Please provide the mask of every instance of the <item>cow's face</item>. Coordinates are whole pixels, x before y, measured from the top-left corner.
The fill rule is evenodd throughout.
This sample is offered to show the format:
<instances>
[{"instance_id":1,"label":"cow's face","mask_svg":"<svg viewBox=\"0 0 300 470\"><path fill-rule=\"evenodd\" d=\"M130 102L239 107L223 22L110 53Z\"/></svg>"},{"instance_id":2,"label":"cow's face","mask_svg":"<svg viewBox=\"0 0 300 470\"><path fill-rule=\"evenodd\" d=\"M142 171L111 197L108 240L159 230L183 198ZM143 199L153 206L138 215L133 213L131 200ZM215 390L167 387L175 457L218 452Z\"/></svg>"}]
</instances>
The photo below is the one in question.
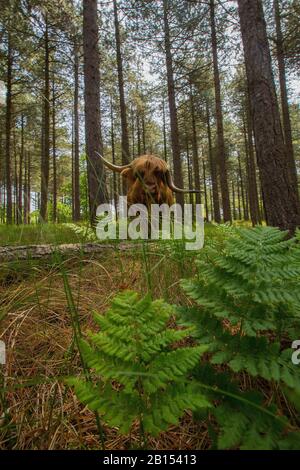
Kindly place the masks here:
<instances>
[{"instance_id":1,"label":"cow's face","mask_svg":"<svg viewBox=\"0 0 300 470\"><path fill-rule=\"evenodd\" d=\"M144 155L134 160L129 168L124 169L121 174L126 181L128 190L127 196L129 204L144 203L142 204L160 203L158 204L166 203L170 206L174 201L173 193L168 185L168 168L165 161L157 157L150 155Z\"/></svg>"},{"instance_id":2,"label":"cow's face","mask_svg":"<svg viewBox=\"0 0 300 470\"><path fill-rule=\"evenodd\" d=\"M127 183L128 192L127 199L129 205L136 204L148 204L155 203L172 205L174 201L173 192L182 193L191 193L201 192L198 190L185 190L177 187L174 183L169 169L165 161L153 155L144 155L134 159L131 163L122 166L116 165L104 159L101 155L96 152L99 156L106 167L121 174Z\"/></svg>"}]
</instances>

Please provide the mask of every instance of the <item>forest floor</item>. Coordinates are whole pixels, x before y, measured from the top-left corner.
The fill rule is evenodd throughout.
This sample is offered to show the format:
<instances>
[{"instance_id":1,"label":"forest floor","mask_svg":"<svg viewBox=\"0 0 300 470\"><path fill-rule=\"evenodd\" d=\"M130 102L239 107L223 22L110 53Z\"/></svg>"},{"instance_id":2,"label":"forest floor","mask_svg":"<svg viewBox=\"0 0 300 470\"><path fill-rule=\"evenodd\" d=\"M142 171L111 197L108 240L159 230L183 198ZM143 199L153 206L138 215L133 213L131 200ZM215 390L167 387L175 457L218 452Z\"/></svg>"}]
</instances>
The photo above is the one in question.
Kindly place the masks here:
<instances>
[{"instance_id":1,"label":"forest floor","mask_svg":"<svg viewBox=\"0 0 300 470\"><path fill-rule=\"evenodd\" d=\"M150 289L154 298L163 298L171 304L190 304L179 285L180 279L191 276L195 271L194 259L197 254L185 250L174 242L173 249L166 250L166 246L158 244L156 248L149 250L147 244L122 252L113 249L95 257L83 258L76 256L71 259L36 261L26 261L6 264L0 274L0 339L6 342L7 352L5 373L0 393L0 449L98 449L100 445L94 414L79 402L71 389L63 384L62 377L79 374L81 370L78 354L74 346L71 316L68 307L62 273L66 274L79 317L83 334L94 327L92 312L104 313L114 295L122 290L131 289L143 293ZM153 449L208 449L210 445L206 421L197 422L187 412L178 426L173 426L156 438L149 439L148 446ZM124 449L137 447L139 436L138 427L134 428L130 436L120 436L117 429L105 428L106 436L105 449ZM9 244L15 244L21 237L21 243L32 243L32 238L36 237L35 242L45 243L55 239L50 229L36 227L32 232L43 230L42 238L35 233L17 234L17 229L9 240ZM227 232L208 225L206 232L209 241L216 240L221 243ZM67 233L70 227L61 227L60 240L66 243ZM51 232L51 240L45 235L45 230Z\"/></svg>"}]
</instances>

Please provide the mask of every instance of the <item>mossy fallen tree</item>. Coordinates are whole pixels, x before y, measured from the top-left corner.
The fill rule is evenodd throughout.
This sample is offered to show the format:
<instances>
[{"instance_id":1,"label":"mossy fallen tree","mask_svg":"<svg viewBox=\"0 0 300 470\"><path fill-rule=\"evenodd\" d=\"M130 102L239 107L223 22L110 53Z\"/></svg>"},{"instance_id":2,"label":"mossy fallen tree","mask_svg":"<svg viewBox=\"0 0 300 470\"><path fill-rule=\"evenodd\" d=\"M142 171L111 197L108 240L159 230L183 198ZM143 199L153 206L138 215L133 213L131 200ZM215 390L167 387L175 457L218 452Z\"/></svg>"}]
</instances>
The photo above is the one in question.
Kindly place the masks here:
<instances>
[{"instance_id":1,"label":"mossy fallen tree","mask_svg":"<svg viewBox=\"0 0 300 470\"><path fill-rule=\"evenodd\" d=\"M41 259L53 256L54 255L70 256L79 255L89 255L100 254L110 249L121 250L125 250L131 248L129 244L88 243L81 244L80 242L76 244L64 244L56 245L46 244L34 245L12 246L4 246L0 247L0 262L5 262L30 259Z\"/></svg>"}]
</instances>

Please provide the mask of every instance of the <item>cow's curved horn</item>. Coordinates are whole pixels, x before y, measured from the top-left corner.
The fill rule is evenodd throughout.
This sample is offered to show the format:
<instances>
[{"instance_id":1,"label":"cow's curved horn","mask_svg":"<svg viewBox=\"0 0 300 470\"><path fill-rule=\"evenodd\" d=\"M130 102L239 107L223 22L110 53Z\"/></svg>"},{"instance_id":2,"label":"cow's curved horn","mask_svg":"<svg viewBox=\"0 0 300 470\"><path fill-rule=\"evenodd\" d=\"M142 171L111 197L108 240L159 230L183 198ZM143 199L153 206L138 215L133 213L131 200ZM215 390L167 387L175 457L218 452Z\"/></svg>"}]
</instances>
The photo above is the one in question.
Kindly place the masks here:
<instances>
[{"instance_id":1,"label":"cow's curved horn","mask_svg":"<svg viewBox=\"0 0 300 470\"><path fill-rule=\"evenodd\" d=\"M96 152L95 152L100 158L106 167L107 167L113 171L120 173L125 169L131 167L131 164L123 165L116 165L104 159L102 155L100 153Z\"/></svg>"},{"instance_id":2,"label":"cow's curved horn","mask_svg":"<svg viewBox=\"0 0 300 470\"><path fill-rule=\"evenodd\" d=\"M173 181L170 171L168 170L166 174L166 181L169 187L173 192L180 193L199 193L202 191L193 189L191 190L186 190L176 187Z\"/></svg>"}]
</instances>

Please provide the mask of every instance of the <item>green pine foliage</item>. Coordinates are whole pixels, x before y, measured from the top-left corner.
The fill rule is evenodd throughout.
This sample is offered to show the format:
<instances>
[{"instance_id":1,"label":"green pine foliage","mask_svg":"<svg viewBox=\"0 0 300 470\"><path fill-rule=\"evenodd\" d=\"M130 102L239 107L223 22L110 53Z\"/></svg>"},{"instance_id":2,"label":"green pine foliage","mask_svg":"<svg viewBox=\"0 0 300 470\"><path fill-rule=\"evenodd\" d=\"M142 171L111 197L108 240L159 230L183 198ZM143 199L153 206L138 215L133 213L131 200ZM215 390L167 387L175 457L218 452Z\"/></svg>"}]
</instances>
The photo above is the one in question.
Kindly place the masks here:
<instances>
[{"instance_id":1,"label":"green pine foliage","mask_svg":"<svg viewBox=\"0 0 300 470\"><path fill-rule=\"evenodd\" d=\"M203 343L208 345L211 365L225 367L228 371L227 381L233 382L237 374L246 373L255 378L260 378L291 390L300 390L300 368L292 364L290 346L292 341L298 337L300 329L300 293L299 289L300 267L299 249L295 239L288 239L286 233L271 227L257 227L249 230L239 229L234 237L227 241L222 252L210 246L198 261L198 274L195 279L183 281L182 285L189 297L195 301L196 307L178 309L185 324L196 326L195 336ZM201 383L212 389L217 386L217 395L221 400L213 413L219 425L218 448L263 448L268 449L293 447L300 444L299 434L290 433L283 439L283 433L288 427L287 419L282 418L278 419L276 407L272 404L266 407L261 394L243 393L237 388L228 395L223 383L219 391L215 375L209 373ZM198 380L202 373L201 366L198 370ZM214 399L215 390L209 398Z\"/></svg>"},{"instance_id":2,"label":"green pine foliage","mask_svg":"<svg viewBox=\"0 0 300 470\"><path fill-rule=\"evenodd\" d=\"M110 426L117 426L121 433L128 434L133 423L139 421L142 443L146 434L155 435L167 429L170 424L177 424L185 410L193 410L210 406L204 392L200 390L196 381L189 378L189 371L193 369L199 361L200 356L206 351L207 346L185 347L174 347L176 343L183 341L190 335L191 329L168 328L168 323L175 309L160 300L152 301L149 295L139 301L137 293L126 291L116 296L105 316L96 314L95 319L100 329L99 333L89 333L89 341L81 340L80 345L81 354L86 364L95 374L95 383L88 382L81 378L69 378L68 383L74 386L78 399L92 410L96 410L102 415L102 419Z\"/></svg>"}]
</instances>

